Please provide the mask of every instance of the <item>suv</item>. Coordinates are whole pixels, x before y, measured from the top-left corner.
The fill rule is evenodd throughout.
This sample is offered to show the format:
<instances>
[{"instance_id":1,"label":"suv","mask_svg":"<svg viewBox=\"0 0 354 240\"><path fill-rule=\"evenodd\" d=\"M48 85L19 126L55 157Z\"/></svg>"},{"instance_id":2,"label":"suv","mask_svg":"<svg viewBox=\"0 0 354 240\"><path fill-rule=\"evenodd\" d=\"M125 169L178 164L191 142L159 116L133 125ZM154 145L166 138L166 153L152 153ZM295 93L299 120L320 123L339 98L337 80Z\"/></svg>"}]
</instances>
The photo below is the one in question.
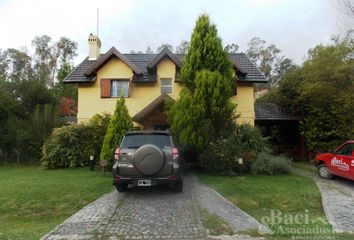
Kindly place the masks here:
<instances>
[{"instance_id":1,"label":"suv","mask_svg":"<svg viewBox=\"0 0 354 240\"><path fill-rule=\"evenodd\" d=\"M315 163L318 168L318 172L320 177L326 179L331 179L335 175L343 177L349 179L354 180L354 140L345 142L341 145L332 153L324 153L316 155L315 159Z\"/></svg>"},{"instance_id":2,"label":"suv","mask_svg":"<svg viewBox=\"0 0 354 240\"><path fill-rule=\"evenodd\" d=\"M119 192L123 192L127 190L128 184L133 184L139 186L152 186L165 183L170 185L175 192L181 192L183 189L183 183L182 179L183 175L182 166L182 162L179 156L179 152L174 143L171 134L165 131L135 131L126 133L121 143L120 147L116 149L114 154L115 162L113 166L113 184Z\"/></svg>"}]
</instances>

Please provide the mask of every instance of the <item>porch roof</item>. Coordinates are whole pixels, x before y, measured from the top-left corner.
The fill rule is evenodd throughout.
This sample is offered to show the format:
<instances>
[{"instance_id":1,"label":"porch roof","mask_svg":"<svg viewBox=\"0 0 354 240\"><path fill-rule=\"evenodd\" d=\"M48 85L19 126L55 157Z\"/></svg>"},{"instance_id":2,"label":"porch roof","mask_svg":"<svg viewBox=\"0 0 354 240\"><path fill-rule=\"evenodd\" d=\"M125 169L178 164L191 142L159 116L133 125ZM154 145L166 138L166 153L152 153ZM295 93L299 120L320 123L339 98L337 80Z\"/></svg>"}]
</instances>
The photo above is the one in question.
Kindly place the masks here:
<instances>
[{"instance_id":1,"label":"porch roof","mask_svg":"<svg viewBox=\"0 0 354 240\"><path fill-rule=\"evenodd\" d=\"M142 110L132 117L133 121L140 123L141 123L143 119L157 107L167 99L173 100L173 98L166 94L162 94L145 107Z\"/></svg>"},{"instance_id":2,"label":"porch roof","mask_svg":"<svg viewBox=\"0 0 354 240\"><path fill-rule=\"evenodd\" d=\"M301 116L297 116L291 115L282 111L280 107L275 104L269 103L259 103L255 104L255 121L267 121L267 122L271 121L284 122L299 121L305 119Z\"/></svg>"}]
</instances>

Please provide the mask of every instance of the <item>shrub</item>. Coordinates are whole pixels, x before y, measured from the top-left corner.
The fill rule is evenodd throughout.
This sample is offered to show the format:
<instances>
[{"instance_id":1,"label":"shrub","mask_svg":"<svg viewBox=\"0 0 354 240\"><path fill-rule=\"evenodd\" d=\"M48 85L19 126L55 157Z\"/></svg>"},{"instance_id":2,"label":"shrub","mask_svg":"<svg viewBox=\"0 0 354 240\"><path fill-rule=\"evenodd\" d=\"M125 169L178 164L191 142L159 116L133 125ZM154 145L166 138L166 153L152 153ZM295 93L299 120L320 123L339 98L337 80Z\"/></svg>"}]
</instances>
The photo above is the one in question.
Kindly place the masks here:
<instances>
[{"instance_id":1,"label":"shrub","mask_svg":"<svg viewBox=\"0 0 354 240\"><path fill-rule=\"evenodd\" d=\"M105 135L110 116L111 115L105 114L100 115L96 114L91 120L86 123L75 124L54 129L51 135L45 142L42 148L41 166L48 168L55 168L74 167L87 165L89 160L89 155L93 155L97 161L100 152L100 148L102 145L104 135Z\"/></svg>"},{"instance_id":2,"label":"shrub","mask_svg":"<svg viewBox=\"0 0 354 240\"><path fill-rule=\"evenodd\" d=\"M113 155L116 147L119 146L126 132L133 128L133 123L131 118L128 112L128 110L125 104L125 100L123 96L122 96L117 100L115 112L110 121L108 127L102 146L100 157L101 160L107 160L110 162L112 161Z\"/></svg>"},{"instance_id":3,"label":"shrub","mask_svg":"<svg viewBox=\"0 0 354 240\"><path fill-rule=\"evenodd\" d=\"M227 175L232 175L233 171L233 167L237 159L239 152L236 145L234 141L230 138L221 139L215 142L216 143L211 143L209 148L208 148L203 152L199 155L199 163L202 168L208 173L212 174Z\"/></svg>"},{"instance_id":4,"label":"shrub","mask_svg":"<svg viewBox=\"0 0 354 240\"><path fill-rule=\"evenodd\" d=\"M282 155L278 156L275 156L271 154L263 152L258 154L256 159L252 162L251 169L251 173L254 175L271 175L284 174L288 174L290 171L290 163L291 161L289 159Z\"/></svg>"},{"instance_id":5,"label":"shrub","mask_svg":"<svg viewBox=\"0 0 354 240\"><path fill-rule=\"evenodd\" d=\"M262 136L259 129L248 124L244 124L242 125L234 125L233 130L231 133L216 140L212 143L209 146L199 157L199 164L206 172L211 173L226 174L228 175L233 173L233 171L237 171L249 172L252 160L261 152L270 152L268 140ZM243 159L243 163L241 166L238 162L239 157Z\"/></svg>"}]
</instances>

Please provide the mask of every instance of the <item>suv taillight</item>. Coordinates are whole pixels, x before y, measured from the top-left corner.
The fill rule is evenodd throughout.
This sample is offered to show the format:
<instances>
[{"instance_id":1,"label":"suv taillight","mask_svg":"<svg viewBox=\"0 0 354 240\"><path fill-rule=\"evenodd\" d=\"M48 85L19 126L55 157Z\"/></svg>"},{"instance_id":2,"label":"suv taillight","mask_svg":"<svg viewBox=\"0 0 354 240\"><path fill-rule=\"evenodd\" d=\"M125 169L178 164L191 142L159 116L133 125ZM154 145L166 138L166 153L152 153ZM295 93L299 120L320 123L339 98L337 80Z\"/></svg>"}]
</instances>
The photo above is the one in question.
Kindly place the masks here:
<instances>
[{"instance_id":1,"label":"suv taillight","mask_svg":"<svg viewBox=\"0 0 354 240\"><path fill-rule=\"evenodd\" d=\"M115 160L118 160L120 155L120 148L116 148L114 155Z\"/></svg>"},{"instance_id":2,"label":"suv taillight","mask_svg":"<svg viewBox=\"0 0 354 240\"><path fill-rule=\"evenodd\" d=\"M172 149L172 154L173 160L174 160L178 159L179 155L178 149L174 147Z\"/></svg>"}]
</instances>

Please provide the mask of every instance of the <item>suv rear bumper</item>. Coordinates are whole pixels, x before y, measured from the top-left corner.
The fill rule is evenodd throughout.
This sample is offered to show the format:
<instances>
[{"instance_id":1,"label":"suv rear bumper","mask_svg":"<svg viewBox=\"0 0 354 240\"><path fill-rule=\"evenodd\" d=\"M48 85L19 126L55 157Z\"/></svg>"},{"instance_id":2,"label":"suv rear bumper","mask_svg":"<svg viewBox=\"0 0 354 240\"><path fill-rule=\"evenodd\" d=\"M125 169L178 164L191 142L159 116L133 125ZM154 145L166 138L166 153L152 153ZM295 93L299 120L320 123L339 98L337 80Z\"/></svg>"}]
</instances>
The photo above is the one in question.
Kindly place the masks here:
<instances>
[{"instance_id":1,"label":"suv rear bumper","mask_svg":"<svg viewBox=\"0 0 354 240\"><path fill-rule=\"evenodd\" d=\"M135 177L121 177L123 176L115 175L113 179L113 185L117 185L119 183L124 183L138 185L138 181L141 180L151 180L151 185L153 186L163 184L169 184L174 183L182 178L180 177L182 176L177 176L173 175L165 177L148 177L144 176L140 177L139 176Z\"/></svg>"}]
</instances>

